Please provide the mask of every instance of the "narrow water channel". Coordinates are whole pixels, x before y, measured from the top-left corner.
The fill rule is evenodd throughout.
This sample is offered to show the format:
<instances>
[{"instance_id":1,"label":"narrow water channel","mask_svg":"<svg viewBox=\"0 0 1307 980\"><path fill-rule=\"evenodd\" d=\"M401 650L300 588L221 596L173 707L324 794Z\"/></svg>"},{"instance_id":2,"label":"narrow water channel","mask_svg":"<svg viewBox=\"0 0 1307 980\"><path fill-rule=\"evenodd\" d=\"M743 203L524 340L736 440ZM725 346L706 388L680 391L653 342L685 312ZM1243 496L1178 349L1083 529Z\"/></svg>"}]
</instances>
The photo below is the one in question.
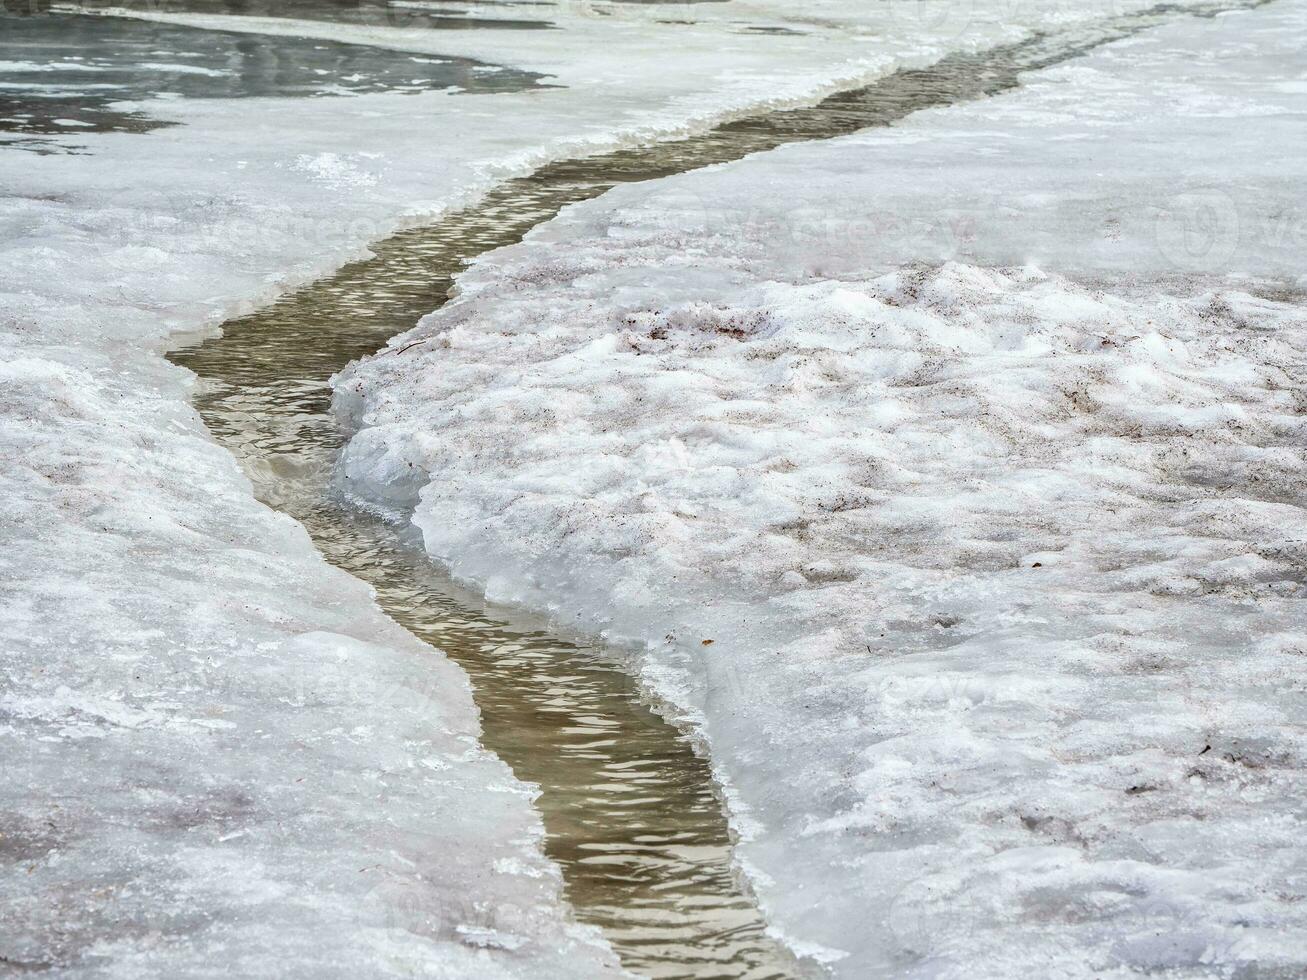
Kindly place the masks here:
<instances>
[{"instance_id":1,"label":"narrow water channel","mask_svg":"<svg viewBox=\"0 0 1307 980\"><path fill-rule=\"evenodd\" d=\"M330 411L329 376L355 358L369 354L439 305L466 258L511 243L564 206L596 195L617 183L646 180L732 159L792 141L825 138L897 120L918 109L984 97L1018 85L1020 72L1043 67L1159 22L1171 9L1160 7L1073 35L1047 36L981 54L953 56L930 68L899 72L865 88L832 96L814 107L744 118L698 137L547 166L527 177L505 183L472 208L374 245L375 258L352 264L254 314L226 323L222 337L174 353L172 359L203 378L196 404L214 435L241 459L263 500L302 521L327 559L372 584L385 611L419 637L449 654L471 676L487 745L511 766L519 778L539 785L547 853L563 870L567 897L580 920L601 927L629 970L651 977L767 978L804 976L812 972L767 936L763 919L733 869L729 829L708 768L683 733L652 711L619 661L598 645L559 635L545 620L488 605L457 587L429 561L412 532L346 506L332 487L333 464L345 437Z\"/></svg>"}]
</instances>

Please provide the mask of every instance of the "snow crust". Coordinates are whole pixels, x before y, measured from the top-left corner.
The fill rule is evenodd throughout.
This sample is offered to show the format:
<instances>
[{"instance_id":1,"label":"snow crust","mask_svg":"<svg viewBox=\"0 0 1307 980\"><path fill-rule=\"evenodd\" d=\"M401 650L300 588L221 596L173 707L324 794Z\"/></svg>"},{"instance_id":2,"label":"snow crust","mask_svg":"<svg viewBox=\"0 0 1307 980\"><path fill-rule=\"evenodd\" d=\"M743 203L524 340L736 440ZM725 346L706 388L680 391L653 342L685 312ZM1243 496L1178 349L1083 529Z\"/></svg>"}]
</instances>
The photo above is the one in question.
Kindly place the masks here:
<instances>
[{"instance_id":1,"label":"snow crust","mask_svg":"<svg viewBox=\"0 0 1307 980\"><path fill-rule=\"evenodd\" d=\"M850 11L832 2L793 8L735 1L693 10L696 24L668 24L667 8L578 4L551 13L561 30L433 32L221 17L168 17L176 23L381 44L403 50L474 57L552 73L558 86L524 94L380 94L334 99L150 99L123 108L183 124L147 134L75 132L59 139L67 155L0 151L0 451L4 454L0 570L6 580L0 722L5 772L0 850L11 873L0 878L0 952L12 967L52 967L67 975L268 975L318 977L387 974L580 977L613 973L617 964L596 938L569 925L525 787L476 745L476 718L462 673L382 617L363 587L320 562L301 530L257 504L233 461L211 443L187 402L187 377L157 355L181 335L204 330L363 253L367 244L400 226L469 202L495 181L553 158L699 127L751 106L799 100L907 64L1117 9L1117 3L1011 11L1010 5L900 4ZM749 25L794 25L803 35L748 35ZM26 73L49 67L26 58L5 70Z\"/></svg>"},{"instance_id":2,"label":"snow crust","mask_svg":"<svg viewBox=\"0 0 1307 980\"><path fill-rule=\"evenodd\" d=\"M1181 21L1027 78L1022 90L982 103L921 113L896 126L612 192L569 210L518 245L480 258L460 279L456 299L337 380L337 408L358 427L341 472L355 494L414 518L433 556L498 600L518 601L640 645L637 662L649 686L701 730L729 792L745 862L770 920L792 944L849 977L1299 976L1307 967L1303 569L1307 306L1303 302L1307 3L1286 0L1237 16Z\"/></svg>"},{"instance_id":3,"label":"snow crust","mask_svg":"<svg viewBox=\"0 0 1307 980\"><path fill-rule=\"evenodd\" d=\"M60 976L604 976L621 972L601 939L563 920L558 871L540 854L541 826L529 806L532 792L477 743L478 722L463 672L381 614L364 584L324 564L300 526L256 503L231 457L213 444L187 404L182 379L129 351L94 346L102 311L59 309L9 296L14 333L5 338L0 376L0 548L6 596L1 626L0 741L2 745L0 935L8 969L57 970Z\"/></svg>"},{"instance_id":4,"label":"snow crust","mask_svg":"<svg viewBox=\"0 0 1307 980\"><path fill-rule=\"evenodd\" d=\"M468 202L496 180L547 159L690 127L763 101L803 98L936 49L904 42L844 41L831 25L795 59L795 42L705 28L684 44L679 66L648 12L607 30L589 13L539 49L567 85L520 95L373 95L342 99L149 100L124 107L184 124L147 135L78 133L66 138L67 156L0 152L0 447L4 457L0 565L6 582L0 720L4 762L0 950L8 965L79 975L475 976L586 977L619 972L602 940L568 923L556 870L543 859L529 790L476 744L477 722L464 675L383 617L364 587L324 565L301 529L257 504L233 461L211 443L188 403L187 377L157 356L180 333L206 328L338 265L400 225ZM479 32L451 35L411 32L394 45L420 53L476 49Z\"/></svg>"}]
</instances>

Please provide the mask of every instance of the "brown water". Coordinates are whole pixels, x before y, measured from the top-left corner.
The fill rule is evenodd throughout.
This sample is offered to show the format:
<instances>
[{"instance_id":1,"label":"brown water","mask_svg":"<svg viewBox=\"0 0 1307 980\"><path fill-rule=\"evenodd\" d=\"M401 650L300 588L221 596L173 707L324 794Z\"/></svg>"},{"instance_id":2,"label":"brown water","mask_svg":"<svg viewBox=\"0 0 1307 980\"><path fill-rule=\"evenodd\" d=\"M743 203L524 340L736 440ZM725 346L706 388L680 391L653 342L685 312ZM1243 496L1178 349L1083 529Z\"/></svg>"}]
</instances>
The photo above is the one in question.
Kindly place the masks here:
<instances>
[{"instance_id":1,"label":"brown water","mask_svg":"<svg viewBox=\"0 0 1307 980\"><path fill-rule=\"evenodd\" d=\"M618 658L593 643L562 636L541 619L488 605L456 587L427 559L410 532L343 505L332 489L333 463L345 437L330 412L327 378L349 361L372 352L440 304L465 258L514 241L565 205L596 195L614 184L665 176L798 140L828 137L897 120L917 109L982 97L1015 86L1023 70L1042 67L1155 23L1169 11L1160 8L1074 36L1046 37L982 54L952 57L928 69L899 72L872 86L828 98L815 107L764 115L724 125L703 136L553 165L500 186L476 206L374 245L375 256L293 293L257 314L229 322L222 337L172 356L205 380L196 404L213 433L242 459L262 499L302 521L327 559L374 585L384 609L416 635L449 653L471 676L482 717L484 744L503 758L521 779L539 784L547 853L563 870L567 896L580 920L600 926L628 968L651 977L798 977L811 971L766 936L764 920L733 869L729 831L708 766L682 732L652 711Z\"/></svg>"}]
</instances>

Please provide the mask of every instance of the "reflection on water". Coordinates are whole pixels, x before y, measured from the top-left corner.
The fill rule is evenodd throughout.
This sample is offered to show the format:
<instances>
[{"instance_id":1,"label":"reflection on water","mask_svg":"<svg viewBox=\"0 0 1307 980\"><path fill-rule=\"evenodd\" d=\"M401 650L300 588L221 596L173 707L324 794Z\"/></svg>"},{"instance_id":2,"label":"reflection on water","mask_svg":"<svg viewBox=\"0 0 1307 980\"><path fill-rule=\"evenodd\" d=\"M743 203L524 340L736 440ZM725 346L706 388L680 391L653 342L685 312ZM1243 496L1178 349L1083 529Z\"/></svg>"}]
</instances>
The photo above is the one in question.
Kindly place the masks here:
<instances>
[{"instance_id":1,"label":"reflection on water","mask_svg":"<svg viewBox=\"0 0 1307 980\"><path fill-rule=\"evenodd\" d=\"M563 869L567 895L580 919L601 927L630 969L653 977L761 977L801 976L805 969L767 938L762 918L732 873L729 834L708 770L681 733L649 709L618 662L598 646L568 639L533 617L487 606L453 586L428 560L410 533L342 505L332 489L332 467L344 437L330 413L327 377L353 358L370 353L440 304L463 258L513 241L566 204L594 196L614 184L652 179L798 140L826 137L892 122L919 108L980 97L1016 85L1020 71L1051 63L1156 22L1157 13L1117 21L1088 35L1046 37L979 55L959 55L928 69L899 72L870 87L830 97L815 107L748 118L694 138L553 165L501 186L474 208L374 245L375 256L284 298L260 313L226 323L223 337L173 355L206 381L196 404L213 433L242 459L262 499L302 521L327 559L375 585L382 607L415 634L446 651L469 672L483 719L483 742L509 763L520 778L539 784L547 852Z\"/></svg>"},{"instance_id":2,"label":"reflection on water","mask_svg":"<svg viewBox=\"0 0 1307 980\"><path fill-rule=\"evenodd\" d=\"M0 131L28 136L103 131L141 132L171 124L139 111L114 107L113 103L163 97L190 98L305 97L454 89L478 93L518 91L536 86L543 76L463 58L426 55L328 41L198 29L123 18L58 14L22 16L0 14Z\"/></svg>"},{"instance_id":3,"label":"reflection on water","mask_svg":"<svg viewBox=\"0 0 1307 980\"><path fill-rule=\"evenodd\" d=\"M327 559L374 585L383 609L418 636L449 653L472 677L483 726L483 743L508 763L520 778L540 785L548 855L564 869L567 895L580 919L601 926L629 968L649 976L778 978L803 975L798 963L768 939L756 907L734 880L728 831L707 765L679 732L644 704L632 678L601 646L563 637L537 617L490 607L450 583L407 532L340 504L330 489L332 465L343 438L329 411L324 379L354 357L366 353L440 303L461 258L518 238L531 225L553 214L572 193L556 183L524 181L495 196L495 204L454 215L437 226L400 235L376 247L378 258L355 264L255 315L227 323L225 337L172 355L206 380L196 404L213 433L243 460L261 498L302 521Z\"/></svg>"}]
</instances>

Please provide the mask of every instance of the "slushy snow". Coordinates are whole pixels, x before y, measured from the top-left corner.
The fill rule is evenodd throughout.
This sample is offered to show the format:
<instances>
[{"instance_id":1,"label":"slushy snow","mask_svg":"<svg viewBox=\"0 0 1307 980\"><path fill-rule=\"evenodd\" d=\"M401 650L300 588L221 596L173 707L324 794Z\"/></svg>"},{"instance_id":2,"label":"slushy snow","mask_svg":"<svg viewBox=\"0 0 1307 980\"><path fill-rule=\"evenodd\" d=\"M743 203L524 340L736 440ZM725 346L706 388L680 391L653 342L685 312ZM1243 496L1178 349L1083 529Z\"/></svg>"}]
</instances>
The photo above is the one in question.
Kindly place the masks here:
<instances>
[{"instance_id":1,"label":"slushy snow","mask_svg":"<svg viewBox=\"0 0 1307 980\"><path fill-rule=\"evenodd\" d=\"M365 585L323 563L301 526L255 502L233 459L212 443L187 404L184 380L122 345L91 346L104 314L65 309L55 326L48 305L10 295L13 330L0 371L0 440L5 458L0 539L6 585L0 718L4 757L0 838L0 950L6 970L56 970L61 976L242 976L333 977L439 975L514 977L611 975L617 965L598 937L564 921L560 880L538 849L543 828L529 806L532 793L477 742L478 720L463 672L382 615Z\"/></svg>"},{"instance_id":2,"label":"slushy snow","mask_svg":"<svg viewBox=\"0 0 1307 980\"><path fill-rule=\"evenodd\" d=\"M550 73L553 86L520 93L386 93L323 99L144 99L117 108L180 124L145 135L69 129L68 135L0 147L0 429L5 603L0 725L5 772L0 833L0 954L6 967L91 976L599 976L619 970L601 938L570 923L556 870L543 858L530 790L478 746L476 716L463 673L380 615L366 589L320 561L302 529L258 504L232 459L212 443L188 403L188 378L159 352L364 253L369 240L472 201L495 182L552 159L692 130L757 106L799 101L949 51L1025 36L1031 29L1113 12L1116 3L1008 17L1005 3L975 8L964 23L883 9L850 13L834 2L807 6L732 2L674 19L660 6L585 4L550 10L559 30L443 32L227 17L170 16L206 45L205 28L331 38L432 55L458 56ZM4 54L28 97L47 63ZM799 17L803 35L750 35L747 26L782 26ZM177 61L164 50L143 71Z\"/></svg>"},{"instance_id":3,"label":"slushy snow","mask_svg":"<svg viewBox=\"0 0 1307 980\"><path fill-rule=\"evenodd\" d=\"M795 946L847 977L1300 976L1307 972L1306 741L1303 711L1307 305L1303 301L1307 191L1307 2L1287 0L1234 16L1182 20L1026 78L1022 89L986 102L919 113L895 128L786 148L723 166L606 193L473 264L446 307L337 379L337 409L357 427L340 476L359 499L413 517L433 557L498 600L526 603L631 644L642 678L704 736L729 797L741 855L771 923Z\"/></svg>"},{"instance_id":4,"label":"slushy snow","mask_svg":"<svg viewBox=\"0 0 1307 980\"><path fill-rule=\"evenodd\" d=\"M671 45L644 11L607 30L599 17L576 18L575 30L548 31L557 87L513 95L377 95L338 99L154 100L124 107L184 124L146 136L79 132L64 140L68 155L0 151L0 348L0 383L5 601L0 731L4 746L0 952L6 967L113 976L598 976L619 972L602 939L569 923L557 871L543 858L531 791L477 745L478 725L465 676L381 615L365 587L322 563L301 528L257 504L233 460L211 443L188 403L187 376L158 357L176 335L206 328L342 263L397 226L468 202L496 180L547 159L690 127L775 98L801 99L892 67L898 55L930 58L930 46L850 40L832 54L829 28L796 59L794 41L752 38L726 50L723 26L685 33L683 71L669 71ZM419 53L476 48L480 31L449 35L410 31L387 42ZM218 17L220 26L261 30L248 22Z\"/></svg>"}]
</instances>

